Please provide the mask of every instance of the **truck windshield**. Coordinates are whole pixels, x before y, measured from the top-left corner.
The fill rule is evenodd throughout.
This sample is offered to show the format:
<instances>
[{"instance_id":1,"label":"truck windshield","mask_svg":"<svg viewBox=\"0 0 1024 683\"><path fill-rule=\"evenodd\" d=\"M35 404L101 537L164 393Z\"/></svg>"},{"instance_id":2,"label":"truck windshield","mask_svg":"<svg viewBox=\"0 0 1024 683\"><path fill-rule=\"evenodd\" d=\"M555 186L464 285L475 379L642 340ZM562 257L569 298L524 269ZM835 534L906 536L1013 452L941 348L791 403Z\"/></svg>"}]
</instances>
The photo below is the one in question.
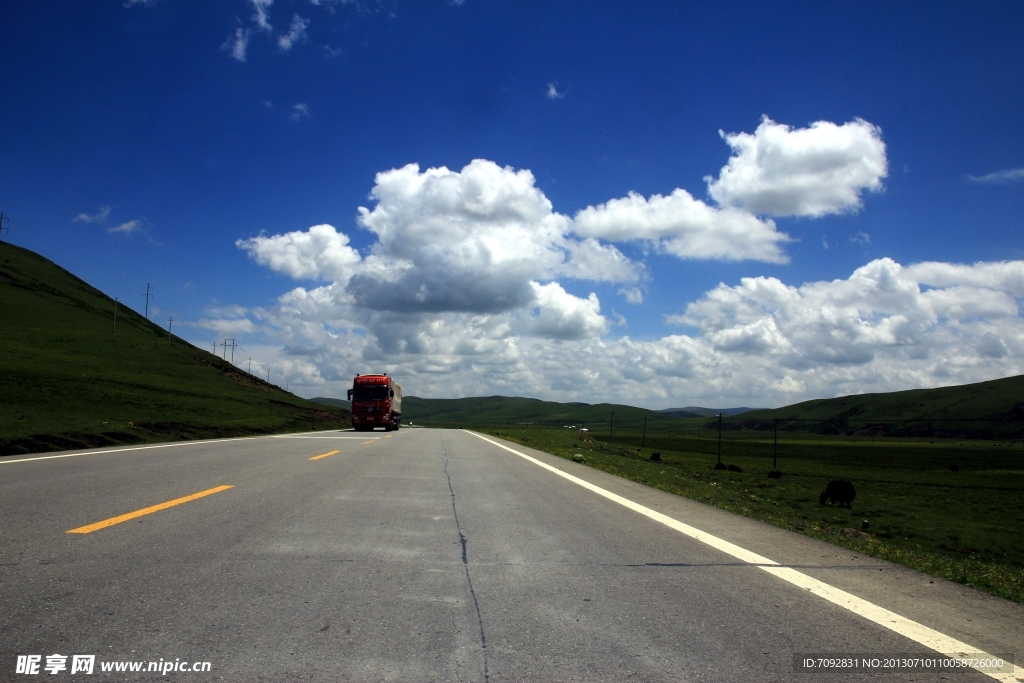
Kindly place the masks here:
<instances>
[{"instance_id":1,"label":"truck windshield","mask_svg":"<svg viewBox=\"0 0 1024 683\"><path fill-rule=\"evenodd\" d=\"M385 386L362 386L360 387L354 387L352 400L356 401L377 400L384 400L389 398L389 389Z\"/></svg>"}]
</instances>

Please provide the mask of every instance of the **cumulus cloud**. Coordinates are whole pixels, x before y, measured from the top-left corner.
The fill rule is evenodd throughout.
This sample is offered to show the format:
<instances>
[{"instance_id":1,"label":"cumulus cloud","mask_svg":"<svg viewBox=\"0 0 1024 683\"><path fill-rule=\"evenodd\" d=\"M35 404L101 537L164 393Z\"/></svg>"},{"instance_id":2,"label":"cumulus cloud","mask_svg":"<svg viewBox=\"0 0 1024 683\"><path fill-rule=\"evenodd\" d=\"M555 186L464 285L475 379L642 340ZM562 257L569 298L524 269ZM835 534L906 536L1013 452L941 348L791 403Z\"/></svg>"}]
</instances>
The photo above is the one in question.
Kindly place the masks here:
<instances>
[{"instance_id":1,"label":"cumulus cloud","mask_svg":"<svg viewBox=\"0 0 1024 683\"><path fill-rule=\"evenodd\" d=\"M814 397L958 384L1024 373L1024 321L1019 313L1024 284L1024 261L965 264L921 263L905 267L889 259L877 259L854 271L848 278L791 285L776 278L754 277L710 290L667 321L687 331L647 340L606 337L609 323L596 296L575 297L557 283L528 283L533 295L530 306L500 312L368 310L339 298L336 282L310 290L297 288L255 315L284 348L303 349L303 358L317 368L320 380L343 391L355 372L384 371L401 376L409 394L442 397L501 394L530 396L565 401L611 401L658 407L677 405L679 400L778 406Z\"/></svg>"},{"instance_id":2,"label":"cumulus cloud","mask_svg":"<svg viewBox=\"0 0 1024 683\"><path fill-rule=\"evenodd\" d=\"M552 280L560 275L585 276L589 279L620 281L638 278L638 270L617 250L594 241L578 241L567 238L568 219L556 213L527 170L518 171L483 160L475 160L458 172L438 167L421 172L416 164L378 174L371 195L377 202L372 210L360 206L358 223L378 238L362 272L351 280L349 288L359 303L373 309L404 311L441 311L498 312L530 305L536 297L531 281Z\"/></svg>"},{"instance_id":3,"label":"cumulus cloud","mask_svg":"<svg viewBox=\"0 0 1024 683\"><path fill-rule=\"evenodd\" d=\"M808 128L794 129L765 117L754 133L721 134L734 153L717 178L706 177L709 195L721 205L737 207L759 215L816 217L856 210L862 206L862 191L879 192L887 172L886 149L879 128L861 119L839 125L826 121L815 122Z\"/></svg>"},{"instance_id":4,"label":"cumulus cloud","mask_svg":"<svg viewBox=\"0 0 1024 683\"><path fill-rule=\"evenodd\" d=\"M978 183L1001 184L1024 180L1024 168L1011 169L1004 170L979 176L967 176L970 180Z\"/></svg>"},{"instance_id":5,"label":"cumulus cloud","mask_svg":"<svg viewBox=\"0 0 1024 683\"><path fill-rule=\"evenodd\" d=\"M552 339L579 339L602 336L608 330L608 323L600 313L600 305L596 294L591 293L586 300L569 294L556 282L544 285L533 282L531 284L538 313L531 321L530 330L533 334Z\"/></svg>"},{"instance_id":6,"label":"cumulus cloud","mask_svg":"<svg viewBox=\"0 0 1024 683\"><path fill-rule=\"evenodd\" d=\"M371 195L373 208L359 207L358 224L377 238L364 256L349 245L349 236L330 225L319 225L303 231L238 240L236 244L256 262L297 279L326 280L331 284L310 290L300 286L282 298L282 305L297 317L335 325L358 309L371 330L381 331L380 338L405 340L403 348L427 348L421 333L411 331L444 320L452 326L456 320L488 330L574 340L608 332L596 293L583 298L570 294L556 280L560 278L613 282L636 282L646 275L643 267L630 261L618 249L592 238L578 239L568 234L569 219L555 212L529 171L501 167L487 160L475 160L459 171L436 167L422 171L414 164L378 174Z\"/></svg>"},{"instance_id":7,"label":"cumulus cloud","mask_svg":"<svg viewBox=\"0 0 1024 683\"><path fill-rule=\"evenodd\" d=\"M101 206L96 213L91 215L83 212L79 214L72 220L73 222L96 223L100 223L106 221L111 211L111 207L107 206Z\"/></svg>"},{"instance_id":8,"label":"cumulus cloud","mask_svg":"<svg viewBox=\"0 0 1024 683\"><path fill-rule=\"evenodd\" d=\"M297 231L269 237L261 236L237 241L236 245L247 252L258 263L297 279L330 279L345 285L361 262L360 254L349 245L349 237L328 224L314 226L305 231Z\"/></svg>"},{"instance_id":9,"label":"cumulus cloud","mask_svg":"<svg viewBox=\"0 0 1024 683\"><path fill-rule=\"evenodd\" d=\"M994 327L1019 326L1019 313L1014 291L1024 276L1024 261L962 266L951 264L921 264L907 268L887 258L873 261L855 271L849 279L810 283L796 287L770 277L743 278L739 286L720 285L670 321L698 328L701 338L724 353L746 353L773 358L784 369L809 371L842 366L866 366L883 357L892 362L930 359L941 364L951 353L969 353L965 338L980 339ZM942 287L928 287L928 280L942 279ZM990 339L984 348L997 348ZM929 277L940 272L941 278Z\"/></svg>"},{"instance_id":10,"label":"cumulus cloud","mask_svg":"<svg viewBox=\"0 0 1024 683\"><path fill-rule=\"evenodd\" d=\"M548 100L562 99L566 96L564 92L559 92L555 84L553 83L547 83L547 91L546 95Z\"/></svg>"},{"instance_id":11,"label":"cumulus cloud","mask_svg":"<svg viewBox=\"0 0 1024 683\"><path fill-rule=\"evenodd\" d=\"M636 193L579 211L573 221L573 231L579 235L615 241L642 240L651 242L667 253L682 258L737 260L749 259L779 263L789 261L779 245L790 240L786 234L777 231L773 221L760 219L748 212L733 208L716 208L694 198L685 190L677 189L668 197L655 194L649 200Z\"/></svg>"},{"instance_id":12,"label":"cumulus cloud","mask_svg":"<svg viewBox=\"0 0 1024 683\"><path fill-rule=\"evenodd\" d=\"M293 18L288 32L278 38L278 46L281 51L286 52L290 50L296 43L307 41L307 34L308 20L296 14Z\"/></svg>"}]
</instances>

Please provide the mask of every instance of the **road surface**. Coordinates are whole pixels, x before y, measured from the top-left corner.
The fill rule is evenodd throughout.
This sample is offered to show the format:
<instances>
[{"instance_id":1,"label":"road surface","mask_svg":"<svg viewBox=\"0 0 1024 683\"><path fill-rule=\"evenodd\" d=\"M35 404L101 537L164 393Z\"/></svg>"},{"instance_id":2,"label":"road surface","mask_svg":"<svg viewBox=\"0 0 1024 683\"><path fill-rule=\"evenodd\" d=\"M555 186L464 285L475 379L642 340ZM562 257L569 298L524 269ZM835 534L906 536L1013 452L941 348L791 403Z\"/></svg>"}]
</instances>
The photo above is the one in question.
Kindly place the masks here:
<instances>
[{"instance_id":1,"label":"road surface","mask_svg":"<svg viewBox=\"0 0 1024 683\"><path fill-rule=\"evenodd\" d=\"M532 449L464 431L407 429L393 434L334 432L0 458L0 680L351 681L751 681L888 680L1011 681L1023 673L896 671L879 667L872 673L796 672L794 658L804 655L937 655L921 642L965 644L975 652L1024 656L1024 607L636 484ZM118 661L209 666L209 671L101 672ZM94 655L92 674L70 673L73 655ZM68 658L55 675L44 670L52 654ZM19 655L24 669L34 654L39 675L17 673Z\"/></svg>"}]
</instances>

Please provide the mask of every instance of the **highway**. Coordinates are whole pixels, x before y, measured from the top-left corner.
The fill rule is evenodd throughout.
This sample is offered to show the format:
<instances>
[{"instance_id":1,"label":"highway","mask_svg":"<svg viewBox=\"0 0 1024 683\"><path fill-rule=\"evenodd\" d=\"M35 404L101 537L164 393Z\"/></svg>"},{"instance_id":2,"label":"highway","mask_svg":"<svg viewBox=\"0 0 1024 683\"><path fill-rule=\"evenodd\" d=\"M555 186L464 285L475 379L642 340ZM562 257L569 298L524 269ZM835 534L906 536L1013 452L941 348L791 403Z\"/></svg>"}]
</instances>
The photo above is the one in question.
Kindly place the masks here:
<instances>
[{"instance_id":1,"label":"highway","mask_svg":"<svg viewBox=\"0 0 1024 683\"><path fill-rule=\"evenodd\" d=\"M795 659L827 655L932 656L961 644L976 653L1024 656L1024 607L906 569L621 479L529 448L467 431L404 428L394 433L329 432L0 458L0 680L221 681L1015 681L1024 670L931 672L875 668L873 672L795 671ZM209 663L209 672L103 673L101 662ZM94 674L70 673L71 655L95 655ZM40 656L38 675L16 673L18 657ZM67 668L51 675L42 669L51 655L68 656Z\"/></svg>"}]
</instances>

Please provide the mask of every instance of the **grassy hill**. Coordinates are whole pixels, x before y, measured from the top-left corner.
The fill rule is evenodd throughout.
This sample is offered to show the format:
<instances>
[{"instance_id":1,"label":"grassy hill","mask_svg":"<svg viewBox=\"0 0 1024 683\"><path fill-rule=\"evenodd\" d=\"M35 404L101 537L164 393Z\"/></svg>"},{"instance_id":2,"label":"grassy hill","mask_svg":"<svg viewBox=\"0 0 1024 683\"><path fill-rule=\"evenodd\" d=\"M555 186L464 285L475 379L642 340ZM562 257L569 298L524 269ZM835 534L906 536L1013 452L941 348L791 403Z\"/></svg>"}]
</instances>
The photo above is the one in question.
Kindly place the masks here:
<instances>
[{"instance_id":1,"label":"grassy hill","mask_svg":"<svg viewBox=\"0 0 1024 683\"><path fill-rule=\"evenodd\" d=\"M552 426L556 424L575 424L595 428L608 427L613 412L616 425L632 425L639 428L645 418L649 429L663 429L679 424L679 418L652 410L617 404L558 403L529 398L495 396L454 399L430 399L408 396L403 398L403 421L451 426L491 426L529 424Z\"/></svg>"},{"instance_id":2,"label":"grassy hill","mask_svg":"<svg viewBox=\"0 0 1024 683\"><path fill-rule=\"evenodd\" d=\"M118 306L116 328L112 331L113 300L65 270L34 252L0 241L0 455L122 444L269 433L349 426L349 412L313 403L292 395L173 335L123 305Z\"/></svg>"},{"instance_id":3,"label":"grassy hill","mask_svg":"<svg viewBox=\"0 0 1024 683\"><path fill-rule=\"evenodd\" d=\"M323 404L350 411L351 409L351 402L345 399L340 399L324 397L316 397L309 399L311 402Z\"/></svg>"},{"instance_id":4,"label":"grassy hill","mask_svg":"<svg viewBox=\"0 0 1024 683\"><path fill-rule=\"evenodd\" d=\"M812 400L776 409L749 411L733 419L734 424L753 426L759 421L785 420L787 429L802 429L835 434L889 436L1006 436L1024 433L1024 375L971 384L939 388L846 396L837 398Z\"/></svg>"}]
</instances>

